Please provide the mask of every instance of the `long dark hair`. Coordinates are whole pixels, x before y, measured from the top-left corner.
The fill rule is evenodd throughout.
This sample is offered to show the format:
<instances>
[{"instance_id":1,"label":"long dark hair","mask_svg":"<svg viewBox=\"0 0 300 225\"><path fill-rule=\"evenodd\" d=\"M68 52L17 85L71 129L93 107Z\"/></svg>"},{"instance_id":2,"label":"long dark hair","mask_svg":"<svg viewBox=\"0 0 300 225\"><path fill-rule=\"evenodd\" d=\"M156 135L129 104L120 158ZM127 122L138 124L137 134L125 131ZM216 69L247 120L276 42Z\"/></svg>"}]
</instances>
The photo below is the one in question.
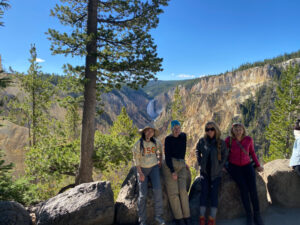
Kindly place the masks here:
<instances>
[{"instance_id":1,"label":"long dark hair","mask_svg":"<svg viewBox=\"0 0 300 225\"><path fill-rule=\"evenodd\" d=\"M143 143L146 139L145 134L143 131L140 139L140 150L142 154L143 156L144 154L144 150L143 152L144 148L144 144ZM150 138L150 141L154 143L156 146L156 139L154 137L154 136Z\"/></svg>"},{"instance_id":2,"label":"long dark hair","mask_svg":"<svg viewBox=\"0 0 300 225\"><path fill-rule=\"evenodd\" d=\"M300 130L300 119L297 119L294 129L295 130Z\"/></svg>"}]
</instances>

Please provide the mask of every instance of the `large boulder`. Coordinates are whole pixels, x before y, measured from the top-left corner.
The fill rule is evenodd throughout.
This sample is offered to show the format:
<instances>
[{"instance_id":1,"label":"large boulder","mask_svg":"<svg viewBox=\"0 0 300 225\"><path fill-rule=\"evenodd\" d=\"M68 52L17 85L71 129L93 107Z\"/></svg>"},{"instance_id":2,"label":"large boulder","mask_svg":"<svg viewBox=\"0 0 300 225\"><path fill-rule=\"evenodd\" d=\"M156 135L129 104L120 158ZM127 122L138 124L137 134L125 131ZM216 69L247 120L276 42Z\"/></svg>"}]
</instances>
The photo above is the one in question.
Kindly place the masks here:
<instances>
[{"instance_id":1,"label":"large boulder","mask_svg":"<svg viewBox=\"0 0 300 225\"><path fill-rule=\"evenodd\" d=\"M235 218L241 216L245 214L243 206L241 201L240 194L238 187L234 181L228 173L223 173L219 191L219 201L217 217L219 219L230 219ZM197 218L199 217L200 201L200 194L201 188L200 181L200 177L197 177L192 185L189 197L190 201L190 206L191 212L193 219ZM261 211L263 211L267 208L269 204L267 198L267 192L266 185L261 175L257 173L256 180L258 195L260 206Z\"/></svg>"},{"instance_id":2,"label":"large boulder","mask_svg":"<svg viewBox=\"0 0 300 225\"><path fill-rule=\"evenodd\" d=\"M76 186L76 187L58 195L50 199L43 203L36 213L37 219L37 225L100 225L109 225L113 224L114 218L114 204L113 193L109 182L93 182L91 183L86 183Z\"/></svg>"},{"instance_id":3,"label":"large boulder","mask_svg":"<svg viewBox=\"0 0 300 225\"><path fill-rule=\"evenodd\" d=\"M132 167L130 171L122 185L122 186L115 204L116 212L116 223L119 224L133 225L138 223L137 207L137 203L139 190L137 178L137 172L135 167ZM154 207L153 194L151 182L150 181L148 186L147 203L147 219L148 224L155 224L154 219L155 214L154 213ZM163 196L163 203L164 213L163 218L164 216L165 221L173 221L173 215L169 203L164 181L161 170L161 180ZM189 189L191 182L191 174L188 169L187 189Z\"/></svg>"},{"instance_id":4,"label":"large boulder","mask_svg":"<svg viewBox=\"0 0 300 225\"><path fill-rule=\"evenodd\" d=\"M296 207L300 208L300 178L297 174L289 165L289 159L278 159L265 164L264 178L267 184L268 189L272 204L279 205L285 207Z\"/></svg>"},{"instance_id":5,"label":"large boulder","mask_svg":"<svg viewBox=\"0 0 300 225\"><path fill-rule=\"evenodd\" d=\"M31 217L24 207L20 204L16 202L6 201L0 201L0 225L32 225Z\"/></svg>"}]
</instances>

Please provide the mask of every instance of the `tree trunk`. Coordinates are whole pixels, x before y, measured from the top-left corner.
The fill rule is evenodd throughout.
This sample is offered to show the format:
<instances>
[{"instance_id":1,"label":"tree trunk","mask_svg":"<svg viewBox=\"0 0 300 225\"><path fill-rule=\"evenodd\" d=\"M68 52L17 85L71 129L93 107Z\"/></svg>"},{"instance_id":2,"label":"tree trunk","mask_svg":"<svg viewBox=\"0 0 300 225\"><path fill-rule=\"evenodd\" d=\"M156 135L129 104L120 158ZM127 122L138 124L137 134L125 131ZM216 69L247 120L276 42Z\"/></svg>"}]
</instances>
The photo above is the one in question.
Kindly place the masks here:
<instances>
[{"instance_id":1,"label":"tree trunk","mask_svg":"<svg viewBox=\"0 0 300 225\"><path fill-rule=\"evenodd\" d=\"M35 146L36 144L36 138L37 124L36 111L36 107L35 88L32 88L32 129L33 127L32 134L32 145ZM32 78L35 79L35 76ZM33 80L32 82L34 82Z\"/></svg>"},{"instance_id":2,"label":"tree trunk","mask_svg":"<svg viewBox=\"0 0 300 225\"><path fill-rule=\"evenodd\" d=\"M96 38L97 34L97 0L88 0L88 14L87 29L87 33L91 38L86 47L87 51L86 62L85 74L84 97L83 116L82 120L81 143L81 147L80 164L78 173L75 181L76 185L83 183L89 182L93 182L92 175L93 167L92 158L94 147L95 122L96 100L96 82L97 70L91 70L91 66L95 65L97 61L97 42Z\"/></svg>"}]
</instances>

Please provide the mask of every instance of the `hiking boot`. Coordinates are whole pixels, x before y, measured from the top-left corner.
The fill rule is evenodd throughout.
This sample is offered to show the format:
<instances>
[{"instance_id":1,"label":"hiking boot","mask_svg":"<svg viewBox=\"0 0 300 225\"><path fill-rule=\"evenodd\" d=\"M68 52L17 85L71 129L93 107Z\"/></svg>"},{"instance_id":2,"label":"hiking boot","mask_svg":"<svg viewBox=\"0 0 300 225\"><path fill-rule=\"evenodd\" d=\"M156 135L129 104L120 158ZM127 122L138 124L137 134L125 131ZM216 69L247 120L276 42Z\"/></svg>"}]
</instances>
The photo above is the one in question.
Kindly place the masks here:
<instances>
[{"instance_id":1,"label":"hiking boot","mask_svg":"<svg viewBox=\"0 0 300 225\"><path fill-rule=\"evenodd\" d=\"M205 217L204 216L200 216L199 219L199 225L205 225Z\"/></svg>"},{"instance_id":2,"label":"hiking boot","mask_svg":"<svg viewBox=\"0 0 300 225\"><path fill-rule=\"evenodd\" d=\"M156 218L155 216L155 222L156 220L157 224L162 225L166 225L165 221L164 220L161 216L157 216Z\"/></svg>"},{"instance_id":3,"label":"hiking boot","mask_svg":"<svg viewBox=\"0 0 300 225\"><path fill-rule=\"evenodd\" d=\"M254 224L257 225L264 225L264 223L261 216L260 212L254 212Z\"/></svg>"},{"instance_id":4,"label":"hiking boot","mask_svg":"<svg viewBox=\"0 0 300 225\"><path fill-rule=\"evenodd\" d=\"M209 215L208 224L209 225L216 225L216 222L214 218L210 216Z\"/></svg>"}]
</instances>

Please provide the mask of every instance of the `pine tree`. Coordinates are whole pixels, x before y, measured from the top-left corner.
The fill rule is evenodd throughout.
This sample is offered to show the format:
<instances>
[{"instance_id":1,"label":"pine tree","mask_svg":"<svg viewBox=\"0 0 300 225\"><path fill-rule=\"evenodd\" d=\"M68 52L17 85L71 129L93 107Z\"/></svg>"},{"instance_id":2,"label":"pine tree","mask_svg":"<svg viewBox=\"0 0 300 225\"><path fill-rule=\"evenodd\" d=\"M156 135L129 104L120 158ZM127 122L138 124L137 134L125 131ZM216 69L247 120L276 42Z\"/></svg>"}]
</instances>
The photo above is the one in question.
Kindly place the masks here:
<instances>
[{"instance_id":1,"label":"pine tree","mask_svg":"<svg viewBox=\"0 0 300 225\"><path fill-rule=\"evenodd\" d=\"M13 168L13 164L12 163L4 165L5 162L4 159L2 159L4 156L3 152L0 149L0 200L6 200L11 199L11 196L7 196L13 184L12 177L10 172Z\"/></svg>"},{"instance_id":2,"label":"pine tree","mask_svg":"<svg viewBox=\"0 0 300 225\"><path fill-rule=\"evenodd\" d=\"M179 86L177 86L174 93L174 99L171 106L171 110L172 114L171 113L172 119L172 120L176 120L175 119L181 122L183 122L183 111L182 96L180 94Z\"/></svg>"},{"instance_id":3,"label":"pine tree","mask_svg":"<svg viewBox=\"0 0 300 225\"><path fill-rule=\"evenodd\" d=\"M62 5L57 5L51 12L52 16L58 17L62 24L72 28L71 33L61 33L53 29L48 30L49 38L52 42L51 50L55 54L61 54L75 56L84 56L86 60L84 66L73 67L69 65L70 70L80 72L84 81L84 99L82 125L81 140L81 152L79 172L75 182L78 184L92 181L92 172L93 166L92 157L94 149L95 116L96 100L96 89L101 90L115 87L120 88L123 83L136 88L140 85L145 85L149 79L154 78L154 74L161 70L161 65L162 59L157 57L155 45L149 31L157 26L159 20L158 15L164 11L159 7L167 5L168 0L154 0L150 1L134 0L108 0L104 1L94 0L61 0Z\"/></svg>"},{"instance_id":4,"label":"pine tree","mask_svg":"<svg viewBox=\"0 0 300 225\"><path fill-rule=\"evenodd\" d=\"M132 154L131 150L139 135L137 127L133 125L133 122L128 115L126 111L125 107L123 107L120 113L114 122L110 130L110 134L102 134L97 131L96 133L95 148L96 150L94 159L95 167L103 171L107 169L109 164L116 168L122 163L127 165L127 164L132 158Z\"/></svg>"},{"instance_id":5,"label":"pine tree","mask_svg":"<svg viewBox=\"0 0 300 225\"><path fill-rule=\"evenodd\" d=\"M291 154L291 151L294 139L293 134L293 126L296 119L300 112L300 84L298 76L299 76L299 65L292 66L291 63L287 68L282 74L280 84L277 89L277 98L275 101L275 108L271 112L270 123L266 131L266 136L270 143L269 151L265 159L268 161L280 158L289 158Z\"/></svg>"},{"instance_id":6,"label":"pine tree","mask_svg":"<svg viewBox=\"0 0 300 225\"><path fill-rule=\"evenodd\" d=\"M133 122L128 115L125 107L122 107L121 113L117 116L117 118L113 123L113 125L110 129L110 134L114 136L122 135L127 137L134 141L138 134L138 130L136 126L133 125Z\"/></svg>"},{"instance_id":7,"label":"pine tree","mask_svg":"<svg viewBox=\"0 0 300 225\"><path fill-rule=\"evenodd\" d=\"M57 85L58 91L56 92L62 93L57 97L57 101L61 104L59 105L67 110L63 126L67 137L70 140L74 140L78 138L80 134L80 124L81 116L79 112L83 101L83 86L79 79L71 75L67 74L67 76L60 78Z\"/></svg>"},{"instance_id":8,"label":"pine tree","mask_svg":"<svg viewBox=\"0 0 300 225\"><path fill-rule=\"evenodd\" d=\"M8 5L9 0L0 0L0 19L2 19L4 14L4 10L8 9L10 7L9 3ZM3 22L1 20L0 22L0 26L3 26Z\"/></svg>"},{"instance_id":9,"label":"pine tree","mask_svg":"<svg viewBox=\"0 0 300 225\"><path fill-rule=\"evenodd\" d=\"M30 65L27 75L23 74L17 74L20 82L21 88L24 91L25 95L24 97L16 98L9 103L10 111L10 115L12 119L20 125L28 127L29 135L29 146L35 146L38 138L48 133L47 125L49 121L49 114L48 110L51 104L51 99L54 94L54 90L51 84L49 79L45 78L40 70L41 68L36 60L37 56L35 45L32 45L30 50L31 58L29 59Z\"/></svg>"}]
</instances>

